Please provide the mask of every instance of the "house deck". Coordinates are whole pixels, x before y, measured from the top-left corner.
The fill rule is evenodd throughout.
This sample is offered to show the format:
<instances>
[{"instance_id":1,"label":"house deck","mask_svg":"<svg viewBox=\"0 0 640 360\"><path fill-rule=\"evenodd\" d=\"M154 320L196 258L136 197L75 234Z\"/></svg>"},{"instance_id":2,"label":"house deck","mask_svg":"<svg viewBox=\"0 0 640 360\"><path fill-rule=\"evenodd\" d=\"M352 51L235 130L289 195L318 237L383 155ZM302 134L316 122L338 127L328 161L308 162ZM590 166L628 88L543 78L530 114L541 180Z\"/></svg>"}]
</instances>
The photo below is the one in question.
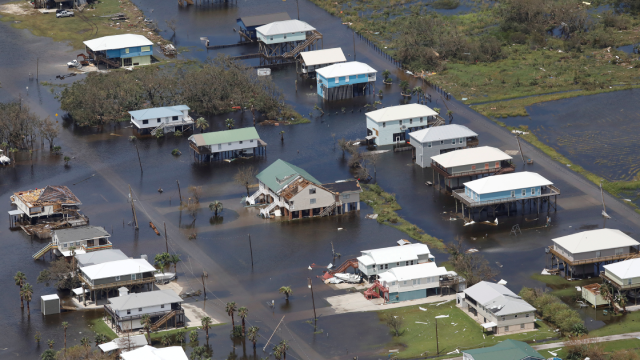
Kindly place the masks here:
<instances>
[{"instance_id":1,"label":"house deck","mask_svg":"<svg viewBox=\"0 0 640 360\"><path fill-rule=\"evenodd\" d=\"M431 166L433 170L446 179L458 178L467 176L482 175L488 174L495 175L510 173L515 172L515 165L512 164L506 161L503 161L500 168L479 169L470 171L460 172L453 174L449 174L446 169L437 163L432 160Z\"/></svg>"}]
</instances>

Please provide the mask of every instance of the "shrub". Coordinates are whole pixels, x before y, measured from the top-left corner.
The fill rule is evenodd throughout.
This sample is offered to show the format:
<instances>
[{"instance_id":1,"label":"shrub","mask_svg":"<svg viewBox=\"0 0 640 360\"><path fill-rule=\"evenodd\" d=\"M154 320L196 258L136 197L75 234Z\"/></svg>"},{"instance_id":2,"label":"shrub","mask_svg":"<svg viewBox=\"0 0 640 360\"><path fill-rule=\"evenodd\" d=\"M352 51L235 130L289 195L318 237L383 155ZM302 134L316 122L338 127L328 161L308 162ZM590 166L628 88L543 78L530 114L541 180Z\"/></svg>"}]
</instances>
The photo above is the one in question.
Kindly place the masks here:
<instances>
[{"instance_id":1,"label":"shrub","mask_svg":"<svg viewBox=\"0 0 640 360\"><path fill-rule=\"evenodd\" d=\"M536 308L538 313L541 317L557 326L562 334L569 334L578 328L585 331L584 323L577 312L564 303L557 297L539 290L530 289L525 287L520 291L519 295L526 301Z\"/></svg>"},{"instance_id":2,"label":"shrub","mask_svg":"<svg viewBox=\"0 0 640 360\"><path fill-rule=\"evenodd\" d=\"M510 35L510 39L509 37L511 43L520 44L525 44L527 41L527 36L524 34L520 32L515 32Z\"/></svg>"}]
</instances>

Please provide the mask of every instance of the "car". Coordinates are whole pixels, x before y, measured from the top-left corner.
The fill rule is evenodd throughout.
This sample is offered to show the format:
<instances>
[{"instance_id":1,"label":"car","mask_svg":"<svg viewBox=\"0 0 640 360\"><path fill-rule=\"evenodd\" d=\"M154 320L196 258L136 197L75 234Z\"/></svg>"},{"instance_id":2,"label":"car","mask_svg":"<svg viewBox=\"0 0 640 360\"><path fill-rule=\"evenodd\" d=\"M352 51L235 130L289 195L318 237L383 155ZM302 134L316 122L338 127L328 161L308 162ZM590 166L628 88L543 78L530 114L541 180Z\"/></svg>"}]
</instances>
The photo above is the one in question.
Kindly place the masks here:
<instances>
[{"instance_id":1,"label":"car","mask_svg":"<svg viewBox=\"0 0 640 360\"><path fill-rule=\"evenodd\" d=\"M73 17L74 15L73 11L63 10L58 12L57 11L56 16L57 18L68 17Z\"/></svg>"},{"instance_id":2,"label":"car","mask_svg":"<svg viewBox=\"0 0 640 360\"><path fill-rule=\"evenodd\" d=\"M67 63L67 66L70 68L78 67L81 64L76 60L72 60L72 61Z\"/></svg>"}]
</instances>

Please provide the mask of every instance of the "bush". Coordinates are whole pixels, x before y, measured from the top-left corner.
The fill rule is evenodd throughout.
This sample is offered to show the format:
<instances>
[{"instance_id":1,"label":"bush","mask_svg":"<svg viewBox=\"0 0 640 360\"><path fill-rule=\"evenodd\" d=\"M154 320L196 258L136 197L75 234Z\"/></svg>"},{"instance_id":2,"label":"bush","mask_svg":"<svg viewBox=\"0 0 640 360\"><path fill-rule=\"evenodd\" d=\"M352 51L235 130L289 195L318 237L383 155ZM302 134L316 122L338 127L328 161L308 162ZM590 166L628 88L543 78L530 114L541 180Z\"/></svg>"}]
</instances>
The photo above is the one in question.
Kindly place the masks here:
<instances>
[{"instance_id":1,"label":"bush","mask_svg":"<svg viewBox=\"0 0 640 360\"><path fill-rule=\"evenodd\" d=\"M177 156L181 155L181 151L180 153L179 149L176 148L172 150L171 154L175 156Z\"/></svg>"},{"instance_id":2,"label":"bush","mask_svg":"<svg viewBox=\"0 0 640 360\"><path fill-rule=\"evenodd\" d=\"M525 44L527 41L527 36L524 34L520 32L516 32L511 34L509 39L512 44Z\"/></svg>"},{"instance_id":3,"label":"bush","mask_svg":"<svg viewBox=\"0 0 640 360\"><path fill-rule=\"evenodd\" d=\"M242 326L240 325L236 325L232 328L231 332L231 336L234 337L243 337L242 330Z\"/></svg>"},{"instance_id":4,"label":"bush","mask_svg":"<svg viewBox=\"0 0 640 360\"><path fill-rule=\"evenodd\" d=\"M179 130L175 130L174 135L176 137L180 137L184 134Z\"/></svg>"},{"instance_id":5,"label":"bush","mask_svg":"<svg viewBox=\"0 0 640 360\"><path fill-rule=\"evenodd\" d=\"M577 312L564 303L557 297L539 290L530 289L525 287L520 291L519 295L526 301L536 308L538 313L541 317L557 326L562 334L570 334L576 329L586 330L584 323Z\"/></svg>"},{"instance_id":6,"label":"bush","mask_svg":"<svg viewBox=\"0 0 640 360\"><path fill-rule=\"evenodd\" d=\"M430 5L435 9L446 9L450 10L455 9L460 5L460 1L458 0L436 0Z\"/></svg>"}]
</instances>

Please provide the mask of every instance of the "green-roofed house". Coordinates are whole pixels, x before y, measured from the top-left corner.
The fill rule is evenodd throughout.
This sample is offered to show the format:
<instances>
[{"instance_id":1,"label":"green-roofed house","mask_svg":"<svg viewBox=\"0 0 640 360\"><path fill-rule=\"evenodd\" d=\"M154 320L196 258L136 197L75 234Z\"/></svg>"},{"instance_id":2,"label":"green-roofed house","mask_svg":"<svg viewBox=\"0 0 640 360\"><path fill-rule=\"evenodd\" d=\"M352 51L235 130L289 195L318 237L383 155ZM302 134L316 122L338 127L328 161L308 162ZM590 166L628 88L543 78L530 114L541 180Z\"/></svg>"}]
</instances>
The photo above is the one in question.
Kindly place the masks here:
<instances>
[{"instance_id":1,"label":"green-roofed house","mask_svg":"<svg viewBox=\"0 0 640 360\"><path fill-rule=\"evenodd\" d=\"M204 161L211 161L251 156L259 156L266 155L266 142L262 141L254 127L243 128L198 134L194 134L188 138L191 148L195 153L196 160Z\"/></svg>"},{"instance_id":2,"label":"green-roofed house","mask_svg":"<svg viewBox=\"0 0 640 360\"><path fill-rule=\"evenodd\" d=\"M339 214L360 209L359 202L359 194L362 190L357 180L341 181L324 185L303 169L279 159L257 175L259 182L259 189L252 195L246 198L246 205L266 204L267 206L259 211L263 217L284 216L291 220L305 217L324 216Z\"/></svg>"},{"instance_id":3,"label":"green-roofed house","mask_svg":"<svg viewBox=\"0 0 640 360\"><path fill-rule=\"evenodd\" d=\"M463 351L463 360L543 360L546 358L537 352L530 346L524 342L507 339L494 346L483 348Z\"/></svg>"}]
</instances>

